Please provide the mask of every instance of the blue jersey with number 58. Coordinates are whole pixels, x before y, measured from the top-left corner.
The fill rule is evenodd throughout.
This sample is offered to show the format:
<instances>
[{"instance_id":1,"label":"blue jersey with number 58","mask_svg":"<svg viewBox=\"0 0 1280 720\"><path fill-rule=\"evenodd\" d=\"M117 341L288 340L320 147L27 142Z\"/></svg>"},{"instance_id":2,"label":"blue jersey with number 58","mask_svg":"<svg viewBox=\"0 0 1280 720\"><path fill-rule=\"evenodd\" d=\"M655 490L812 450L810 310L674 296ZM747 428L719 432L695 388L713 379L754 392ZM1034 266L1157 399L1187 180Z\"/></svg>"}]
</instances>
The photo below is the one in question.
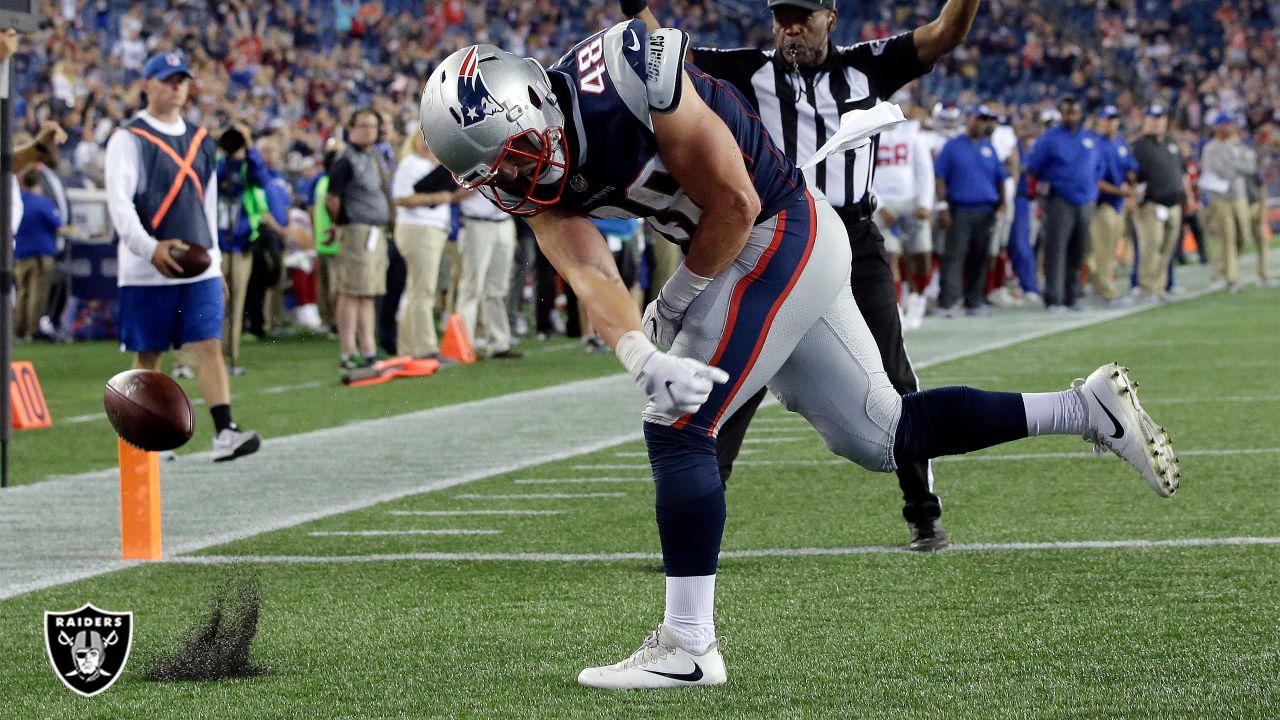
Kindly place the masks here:
<instances>
[{"instance_id":1,"label":"blue jersey with number 58","mask_svg":"<svg viewBox=\"0 0 1280 720\"><path fill-rule=\"evenodd\" d=\"M688 37L681 32L665 28L650 35L641 21L631 20L591 36L572 49L547 71L565 115L565 137L569 164L569 180L557 206L599 217L644 217L652 228L675 242L685 244L694 233L702 208L689 198L661 162L652 128L652 113L672 112L680 102L681 71L686 70L699 97L723 120L736 139L762 205L760 221L770 218L800 196L805 188L803 176L776 146L739 91L683 62Z\"/></svg>"}]
</instances>

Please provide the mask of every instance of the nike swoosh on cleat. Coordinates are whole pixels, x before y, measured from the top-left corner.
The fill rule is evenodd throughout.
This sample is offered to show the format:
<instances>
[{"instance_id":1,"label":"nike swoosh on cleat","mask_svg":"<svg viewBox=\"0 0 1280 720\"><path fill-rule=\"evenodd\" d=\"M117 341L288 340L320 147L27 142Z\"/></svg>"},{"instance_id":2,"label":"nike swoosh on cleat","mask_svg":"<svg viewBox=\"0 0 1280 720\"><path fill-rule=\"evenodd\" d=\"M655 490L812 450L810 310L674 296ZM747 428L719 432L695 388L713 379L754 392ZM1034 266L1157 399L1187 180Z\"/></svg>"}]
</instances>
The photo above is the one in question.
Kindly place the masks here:
<instances>
[{"instance_id":1,"label":"nike swoosh on cleat","mask_svg":"<svg viewBox=\"0 0 1280 720\"><path fill-rule=\"evenodd\" d=\"M1113 439L1121 439L1124 435L1124 431L1115 415L1111 413L1109 409L1102 402L1095 392L1093 394L1098 401L1099 405L1107 416L1113 423L1115 432L1110 435Z\"/></svg>"},{"instance_id":2,"label":"nike swoosh on cleat","mask_svg":"<svg viewBox=\"0 0 1280 720\"><path fill-rule=\"evenodd\" d=\"M670 678L675 680L689 682L695 682L703 678L704 674L699 665L695 661L693 672L689 673L671 673L649 670L644 671L653 674Z\"/></svg>"}]
</instances>

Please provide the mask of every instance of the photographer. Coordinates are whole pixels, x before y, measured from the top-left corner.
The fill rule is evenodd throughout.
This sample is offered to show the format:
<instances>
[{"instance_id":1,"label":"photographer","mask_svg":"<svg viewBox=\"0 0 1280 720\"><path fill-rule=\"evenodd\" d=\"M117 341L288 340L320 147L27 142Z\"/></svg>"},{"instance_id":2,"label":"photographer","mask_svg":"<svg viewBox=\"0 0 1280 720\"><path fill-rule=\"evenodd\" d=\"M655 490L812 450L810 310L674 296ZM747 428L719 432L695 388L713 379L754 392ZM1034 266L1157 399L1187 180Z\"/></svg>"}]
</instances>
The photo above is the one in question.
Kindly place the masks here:
<instances>
[{"instance_id":1,"label":"photographer","mask_svg":"<svg viewBox=\"0 0 1280 720\"><path fill-rule=\"evenodd\" d=\"M218 168L219 196L218 222L220 247L223 253L223 270L229 287L230 307L225 320L223 336L223 354L228 357L229 373L238 376L246 372L239 362L240 338L247 308L250 319L250 331L259 336L264 335L263 310L266 289L279 274L283 226L287 224L288 196L280 187L281 179L258 148L252 146L252 131L242 123L233 123L220 137L218 145L223 155Z\"/></svg>"}]
</instances>

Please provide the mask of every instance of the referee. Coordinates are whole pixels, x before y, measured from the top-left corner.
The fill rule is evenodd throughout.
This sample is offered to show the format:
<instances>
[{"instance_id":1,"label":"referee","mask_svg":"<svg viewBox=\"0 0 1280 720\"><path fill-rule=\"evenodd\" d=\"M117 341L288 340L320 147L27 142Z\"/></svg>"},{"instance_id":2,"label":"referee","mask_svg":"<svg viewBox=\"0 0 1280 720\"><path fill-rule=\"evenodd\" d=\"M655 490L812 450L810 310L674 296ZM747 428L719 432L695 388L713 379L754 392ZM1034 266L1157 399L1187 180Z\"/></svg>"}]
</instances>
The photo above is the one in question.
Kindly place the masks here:
<instances>
[{"instance_id":1,"label":"referee","mask_svg":"<svg viewBox=\"0 0 1280 720\"><path fill-rule=\"evenodd\" d=\"M841 114L856 109L867 109L888 98L907 83L928 72L937 60L960 44L974 21L979 0L947 0L937 19L907 34L839 48L829 38L839 19L835 0L769 0L776 47L768 50L692 48L692 60L700 69L735 86L759 112L765 126L790 159L798 164L808 159L838 128ZM870 192L879 137L868 146L823 161L805 177L826 195L846 225L853 252L851 279L853 295L876 341L892 385L903 394L917 391L917 380L904 347L893 276L886 257L883 238L873 222L874 199ZM898 475L905 502L903 513L910 532L910 550L927 551L945 548L949 542L941 523L941 502L932 491L932 473L927 461L898 467ZM723 425L717 440L721 478L727 481L749 423L765 394L763 389ZM619 0L623 14L644 20L651 32L660 26L644 0Z\"/></svg>"}]
</instances>

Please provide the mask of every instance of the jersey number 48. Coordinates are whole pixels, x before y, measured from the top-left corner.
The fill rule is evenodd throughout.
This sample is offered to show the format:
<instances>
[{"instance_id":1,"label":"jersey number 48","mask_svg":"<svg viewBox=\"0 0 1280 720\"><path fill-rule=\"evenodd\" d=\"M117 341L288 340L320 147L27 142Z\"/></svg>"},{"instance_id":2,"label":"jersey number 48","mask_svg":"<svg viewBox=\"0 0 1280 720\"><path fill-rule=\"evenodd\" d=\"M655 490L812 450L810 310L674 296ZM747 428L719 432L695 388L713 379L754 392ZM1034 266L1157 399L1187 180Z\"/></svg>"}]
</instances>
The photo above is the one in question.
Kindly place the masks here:
<instances>
[{"instance_id":1,"label":"jersey number 48","mask_svg":"<svg viewBox=\"0 0 1280 720\"><path fill-rule=\"evenodd\" d=\"M606 68L603 59L603 37L599 34L578 50L576 58L579 77L579 87L582 92L593 94L602 94L605 88L603 78Z\"/></svg>"}]
</instances>

